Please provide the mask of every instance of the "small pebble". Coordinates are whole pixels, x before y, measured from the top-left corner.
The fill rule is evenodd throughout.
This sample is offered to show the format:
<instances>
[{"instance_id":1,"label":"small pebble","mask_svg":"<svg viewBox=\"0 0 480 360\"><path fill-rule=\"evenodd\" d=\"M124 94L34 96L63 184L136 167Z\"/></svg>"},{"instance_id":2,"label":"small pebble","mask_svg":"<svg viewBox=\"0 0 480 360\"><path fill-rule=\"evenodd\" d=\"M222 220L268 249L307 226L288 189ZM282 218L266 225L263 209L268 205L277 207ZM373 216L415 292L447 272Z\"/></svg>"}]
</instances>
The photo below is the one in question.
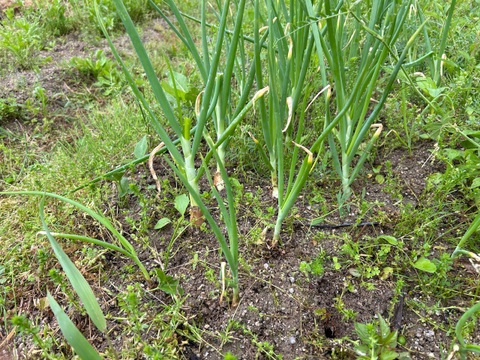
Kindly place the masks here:
<instances>
[{"instance_id":1,"label":"small pebble","mask_svg":"<svg viewBox=\"0 0 480 360\"><path fill-rule=\"evenodd\" d=\"M296 341L295 337L291 336L289 339L290 344L292 344L292 345L296 343Z\"/></svg>"},{"instance_id":2,"label":"small pebble","mask_svg":"<svg viewBox=\"0 0 480 360\"><path fill-rule=\"evenodd\" d=\"M289 291L290 293L294 293L294 289L292 288L290 288Z\"/></svg>"},{"instance_id":3,"label":"small pebble","mask_svg":"<svg viewBox=\"0 0 480 360\"><path fill-rule=\"evenodd\" d=\"M425 331L425 336L428 337L434 337L435 334L434 331L430 330L426 330L428 331Z\"/></svg>"},{"instance_id":4,"label":"small pebble","mask_svg":"<svg viewBox=\"0 0 480 360\"><path fill-rule=\"evenodd\" d=\"M269 267L268 263L265 263L264 266L265 269L267 270Z\"/></svg>"}]
</instances>

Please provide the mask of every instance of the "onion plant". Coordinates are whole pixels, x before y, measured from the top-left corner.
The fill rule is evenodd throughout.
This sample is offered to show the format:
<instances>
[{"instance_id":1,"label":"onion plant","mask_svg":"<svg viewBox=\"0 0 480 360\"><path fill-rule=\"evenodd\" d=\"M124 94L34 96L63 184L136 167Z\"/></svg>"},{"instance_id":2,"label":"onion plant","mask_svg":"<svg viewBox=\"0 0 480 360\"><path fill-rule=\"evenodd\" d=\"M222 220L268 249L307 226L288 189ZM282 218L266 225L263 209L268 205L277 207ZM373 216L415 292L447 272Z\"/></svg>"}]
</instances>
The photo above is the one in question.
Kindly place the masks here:
<instances>
[{"instance_id":1,"label":"onion plant","mask_svg":"<svg viewBox=\"0 0 480 360\"><path fill-rule=\"evenodd\" d=\"M151 4L164 19L179 38L183 42L193 58L205 90L201 95L202 101L199 107L197 122L201 119L211 117L217 140L221 138L228 127L243 109L252 88L254 79L254 69L252 65L248 70L242 26L246 2L243 0L235 1L227 0L222 5L221 0L217 0L217 8L222 9L221 13L214 11L218 22L216 47L210 49L210 32L211 25L207 23L207 1L200 1L200 10L201 18L197 19L181 12L173 0L165 1L177 21L177 25L151 0ZM221 163L217 165L217 170L214 176L214 181L220 190L222 186L220 166L225 164L225 156L228 140L220 143L216 148L218 159ZM191 20L195 23L200 24L200 42L199 46L194 40L194 31L187 24L186 20ZM202 129L198 129L197 137L193 140L192 150L198 151L199 141L195 139L201 139L201 133ZM218 59L224 48L226 57L223 63ZM234 29L230 30L226 28L227 22L233 23ZM238 88L232 86L232 80L238 84ZM229 16L232 12L235 16Z\"/></svg>"},{"instance_id":2,"label":"onion plant","mask_svg":"<svg viewBox=\"0 0 480 360\"><path fill-rule=\"evenodd\" d=\"M456 0L452 0L450 3L444 25L442 27L440 42L435 52L430 39L427 27L424 27L423 34L425 46L425 50L427 54L433 53L435 57L428 57L428 64L430 72L430 76L433 80L437 87L440 86L441 79L443 71L443 64L446 60L445 49L446 49L448 33L451 27L453 15L456 5ZM425 22L424 14L421 5L418 1L415 1L414 7L421 23Z\"/></svg>"},{"instance_id":3,"label":"onion plant","mask_svg":"<svg viewBox=\"0 0 480 360\"><path fill-rule=\"evenodd\" d=\"M271 172L272 196L278 200L276 223L274 229L272 245L280 241L281 225L293 206L303 187L313 166L313 154L304 143L304 135L307 101L314 87L306 82L314 44L310 29L308 16L302 3L297 1L286 2L271 0L265 1L265 6L259 0L255 0L255 24L254 29L255 61L257 85L261 88L268 82L269 92L268 100L259 99L259 112L264 145L252 135L257 147ZM267 36L267 44L264 50L261 36Z\"/></svg>"},{"instance_id":4,"label":"onion plant","mask_svg":"<svg viewBox=\"0 0 480 360\"><path fill-rule=\"evenodd\" d=\"M131 73L125 65L103 25L97 7L97 18L115 57L122 67L126 77L137 99L148 115L151 124L164 144L172 159L169 163L190 194L191 222L197 224L203 222L202 213L214 231L232 273L233 305L237 303L239 298L238 273L238 236L233 198L233 189L224 166L225 148L236 127L258 99L262 97L268 92L268 88L260 89L252 96L251 91L254 80L254 68L251 64L248 74L243 70L246 65L243 46L242 25L245 6L245 0L234 1L228 0L218 4L218 27L213 48L210 47L207 19L206 1L201 1L201 45L199 50L192 31L188 27L182 14L172 0L165 1L175 17L175 25L154 2L150 3L163 17L187 47L196 63L204 88L199 94L192 114L183 114L181 105L173 108L168 100L138 33L121 0L113 0L149 82L154 95L168 123L168 129L155 114L151 106L137 86ZM198 183L200 176L206 172L209 177L208 162L213 156L217 164L216 184L221 183L226 189L228 203L226 207L216 189L214 193L227 229L228 241L201 198ZM203 139L207 140L210 150L203 160L200 151L200 146ZM231 85L233 78L240 84L240 92L235 99ZM202 160L203 168L196 168L194 160ZM227 25L233 22L233 31L227 31ZM175 143L176 139L180 139L180 150ZM215 135L214 141L210 134L213 128ZM230 15L235 8L235 16Z\"/></svg>"},{"instance_id":5,"label":"onion plant","mask_svg":"<svg viewBox=\"0 0 480 360\"><path fill-rule=\"evenodd\" d=\"M204 1L201 8L202 18L202 53L197 50L193 37L174 2L170 0L165 1L177 19L179 29L172 23L153 2L152 5L170 24L182 41L186 44L194 59L204 84L204 88L197 98L197 110L194 120L192 114L184 114L179 105L175 110L170 104L159 80L138 33L122 1L114 0L115 5L145 72L154 94L156 100L160 106L168 123L168 131L152 110L152 106L147 101L136 85L132 75L124 64L110 38L104 26L101 27L110 45L115 56L122 66L128 81L140 103L149 116L150 122L173 159L175 165L185 176L193 192L199 194L198 182L199 178L198 170L195 165L204 133L208 131L207 126L209 119L213 118L213 124L217 134L217 140L223 136L223 141L217 141L216 147L221 162L224 157L223 149L225 141L239 122L253 105L253 101L248 99L253 81L253 74L242 90L242 95L231 112L232 116L229 121L226 117L228 106L233 106L230 100L231 90L230 83L232 79L234 64L237 58L237 46L240 36L245 0L236 3L236 17L232 20L236 25L228 47L226 44L226 26L231 14L231 1L227 0L220 6L219 23L215 44L213 48L209 50L207 30L204 20L206 16L206 5ZM191 221L195 223L202 218L194 196L190 192L191 200ZM180 139L180 151L175 144L175 139ZM190 130L195 123L195 131ZM99 23L102 17L97 16Z\"/></svg>"},{"instance_id":6,"label":"onion plant","mask_svg":"<svg viewBox=\"0 0 480 360\"><path fill-rule=\"evenodd\" d=\"M476 319L476 315L480 310L480 302L478 302L468 309L461 317L458 321L455 328L455 334L457 339L459 343L458 348L460 355L460 359L463 360L467 359L467 353L469 352L473 353L480 354L480 345L474 344L467 344L463 336L462 332L464 328L466 321L472 318Z\"/></svg>"},{"instance_id":7,"label":"onion plant","mask_svg":"<svg viewBox=\"0 0 480 360\"><path fill-rule=\"evenodd\" d=\"M480 345L466 343L462 333L467 320L475 316L480 310L480 302L478 302L467 310L458 321L455 328L455 334L459 344L458 349L462 360L467 358L466 356L468 352L480 354ZM473 252L463 249L464 244L470 239L470 237L476 233L480 227L480 213L478 213L474 220L460 240L451 256L453 258L461 254L465 255L472 259L476 262L480 262L480 256Z\"/></svg>"},{"instance_id":8,"label":"onion plant","mask_svg":"<svg viewBox=\"0 0 480 360\"><path fill-rule=\"evenodd\" d=\"M333 129L328 134L328 144L333 160L334 167L341 179L342 189L338 196L340 208L351 195L351 185L362 167L369 153L382 130L382 124L374 124L385 102L405 58L407 49L411 46L419 31L405 44L402 54L399 58L392 49L402 34L411 1L396 1L374 0L368 4L358 1L352 3L341 0L326 0L314 6L312 0L305 0L310 17L316 19L312 24L322 80L324 86L331 85L333 89L333 96L326 95L325 126ZM385 85L380 86L380 80L384 75L388 58L392 60ZM368 141L367 138L372 127L375 131Z\"/></svg>"}]
</instances>

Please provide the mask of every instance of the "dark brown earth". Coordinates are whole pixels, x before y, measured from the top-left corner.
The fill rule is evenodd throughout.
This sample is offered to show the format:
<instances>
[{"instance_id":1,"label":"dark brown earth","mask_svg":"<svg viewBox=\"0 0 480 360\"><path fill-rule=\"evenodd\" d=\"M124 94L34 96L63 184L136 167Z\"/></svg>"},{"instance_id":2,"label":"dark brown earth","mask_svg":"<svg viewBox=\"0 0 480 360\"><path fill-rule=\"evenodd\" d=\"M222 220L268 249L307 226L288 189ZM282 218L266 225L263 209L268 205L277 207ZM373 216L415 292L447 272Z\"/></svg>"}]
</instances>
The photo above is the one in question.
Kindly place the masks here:
<instances>
[{"instance_id":1,"label":"dark brown earth","mask_svg":"<svg viewBox=\"0 0 480 360\"><path fill-rule=\"evenodd\" d=\"M395 282L400 278L404 278L407 285L402 291L406 300L400 326L407 339L406 348L415 359L440 358L440 346L448 348L449 339L441 332L436 332L426 325L419 326L421 318L408 309L408 304L418 296L408 286L408 277L414 275L409 272L397 274L383 279L377 277L366 281L374 287L370 291L360 283L365 280L352 275L351 268L346 267L337 271L332 269L331 261L326 261L324 274L319 277L312 276L308 278L299 271L300 262L312 259L323 250L327 259L338 254L346 236L353 238L357 243L366 243L376 236L391 233L399 210L399 202L395 204L389 195L375 182L365 181L367 201L381 200L384 204L374 210L387 212L386 222L374 226L329 230L319 230L296 223L290 233L283 236L284 246L270 250L260 238L259 245L242 244L240 251L248 267L241 270L242 297L238 308L230 309L226 303L219 304L220 291L217 283L205 282L205 267L199 266L193 271L191 263L192 257L185 254L198 253L199 260L218 269L219 259L215 239L187 233L177 254L170 262L171 270L178 277L183 279L182 284L188 297L185 303L187 317L192 317L197 325L204 330L204 340L217 347L221 347L218 338L218 331L228 331L230 322L236 321L256 335L259 341L268 341L284 359L355 358L351 345L341 339L354 333L353 320L346 321L335 305L341 299L345 308L356 312L356 322L371 322L377 313L389 319L400 296L395 291ZM404 189L404 201L415 203L422 195L427 175L442 169L441 165L432 160L431 142L415 149L411 157L404 151L396 150L388 154L394 176L407 185ZM260 355L250 336L244 336L245 329L230 329L233 342L222 347L225 351L230 350L242 359L267 358ZM190 350L202 359L223 359L209 347L195 346ZM245 231L243 239L255 223L255 219L248 215L241 218L239 227ZM300 207L298 213L312 213L309 209ZM353 210L350 216L354 220L358 216ZM449 320L439 316L439 324ZM346 284L350 284L353 291L346 290ZM330 224L338 219L333 215ZM158 243L157 248L162 249L162 243ZM386 160L379 157L378 162ZM208 336L209 331L215 335Z\"/></svg>"},{"instance_id":2,"label":"dark brown earth","mask_svg":"<svg viewBox=\"0 0 480 360\"><path fill-rule=\"evenodd\" d=\"M335 212L325 218L322 224L354 223L360 219L375 225L319 228L308 226L309 220L322 216L320 205L299 200L296 216L288 221L282 236L283 246L270 249L260 233L265 222L244 208L239 216L241 266L241 299L237 308L230 308L228 299L220 303L220 284L218 280L221 258L214 236L190 227L175 244L175 252L170 260L168 273L178 278L187 296L182 308L185 318L201 330L202 342L193 343L180 335L178 340L183 359L222 359L225 352L230 351L241 359L268 359L267 355L259 351L259 344L267 342L285 359L355 359L352 344L346 338L355 339L354 322L372 322L377 313L390 320L395 313L402 313L396 324L407 341L403 350L410 352L413 359L439 359L447 354L452 336L445 331L453 326L464 308L468 306L467 300L453 297L441 303L417 286L418 273L412 267L395 264L394 253L385 257L385 265L393 266L395 271L384 276L380 274L371 278L359 276L355 263L347 261L336 271L332 259L341 254L345 239L355 242L364 253L375 237L392 234L399 222L405 203L415 208L430 197L425 191L427 176L445 169L435 158L435 143L418 142L411 154L402 149L379 148L373 164L367 164L361 177L354 187L355 194L348 216L340 219ZM73 33L47 54L54 59L40 70L38 75L33 72L11 74L0 84L0 97L12 96L21 104L30 96L32 86L39 81L46 88L48 98L53 99L48 110L68 121L56 123L58 127L67 126L69 121L81 121L83 111L65 106L82 84L71 82L71 76L61 64L72 57L90 55L94 49ZM104 292L109 288L113 294L124 291L126 286L116 275L127 262L116 255L107 253L103 271L111 275L108 283L96 287L95 291L102 294L104 309L112 314L118 312L114 296ZM262 210L274 204L268 197L270 189L259 181L255 174L246 172L244 193L260 194L263 200ZM310 261L323 251L325 272L320 276L306 275L299 270L301 261ZM44 296L38 287L16 296L23 304L18 308L31 314L40 314L30 300ZM156 197L155 192L146 186L155 184L142 166L130 175L148 196ZM105 340L93 331L84 317L78 316L73 320L99 349L105 347ZM132 196L125 206L112 197L105 205L107 209L124 209L132 217L138 216L138 205ZM165 248L171 229L152 232L147 236L160 254ZM156 160L155 166L161 178L174 182L171 171L162 160ZM471 263L458 261L451 266L450 273L474 273ZM172 300L159 290L151 290L149 301L156 298L159 308ZM157 265L149 253L138 248L141 258L150 269ZM389 181L382 184L376 181L371 168L381 165L381 174ZM328 180L313 178L307 187L308 191L328 184ZM328 208L333 211L335 200L330 191L322 192ZM5 126L13 131L30 126L20 121L13 121ZM21 338L15 338L16 344L28 355L21 358L35 358L28 350L29 344L21 344ZM163 214L163 209L151 209L152 226ZM119 213L119 220L126 235L132 230L124 220L125 214ZM55 326L53 316L47 311L42 313L44 323ZM91 233L99 232L95 225L82 218L83 225ZM365 201L373 205L366 211L359 209L363 190ZM440 240L435 246L451 252L451 245ZM5 347L0 354L0 360L13 358ZM110 321L109 325L121 334L122 324ZM346 318L341 309L349 311L355 318ZM228 340L224 345L219 341L221 332ZM405 254L409 252L408 244L409 238L405 236ZM0 343L8 336L0 331ZM421 302L428 305L422 310L417 305ZM75 254L75 246L66 252ZM12 347L14 339L4 344ZM391 164L389 171L385 165L388 160ZM399 280L405 285L399 290ZM214 270L213 280L208 272ZM399 307L401 296L405 302ZM378 243L371 246L377 251ZM146 332L145 337L156 335Z\"/></svg>"}]
</instances>

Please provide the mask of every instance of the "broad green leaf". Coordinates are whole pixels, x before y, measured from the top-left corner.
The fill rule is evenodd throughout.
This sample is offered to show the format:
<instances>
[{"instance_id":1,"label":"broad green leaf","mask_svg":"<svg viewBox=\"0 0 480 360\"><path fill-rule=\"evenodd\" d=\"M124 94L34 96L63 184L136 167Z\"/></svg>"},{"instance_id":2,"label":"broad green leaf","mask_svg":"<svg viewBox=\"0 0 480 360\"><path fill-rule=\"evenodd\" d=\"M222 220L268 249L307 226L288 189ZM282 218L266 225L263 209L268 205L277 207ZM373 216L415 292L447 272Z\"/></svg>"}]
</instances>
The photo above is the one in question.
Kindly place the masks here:
<instances>
[{"instance_id":1,"label":"broad green leaf","mask_svg":"<svg viewBox=\"0 0 480 360\"><path fill-rule=\"evenodd\" d=\"M360 271L356 268L352 268L348 269L348 272L353 276L359 278L357 277L361 277L361 275Z\"/></svg>"},{"instance_id":2,"label":"broad green leaf","mask_svg":"<svg viewBox=\"0 0 480 360\"><path fill-rule=\"evenodd\" d=\"M383 317L379 314L378 317L379 318L380 330L381 338L382 340L387 338L387 337L390 333L390 328L389 326Z\"/></svg>"},{"instance_id":3,"label":"broad green leaf","mask_svg":"<svg viewBox=\"0 0 480 360\"><path fill-rule=\"evenodd\" d=\"M177 196L175 199L175 207L183 217L185 214L185 212L189 204L189 197L185 194L184 194Z\"/></svg>"},{"instance_id":4,"label":"broad green leaf","mask_svg":"<svg viewBox=\"0 0 480 360\"><path fill-rule=\"evenodd\" d=\"M173 79L175 82L175 87L176 87L178 91L180 91L185 94L189 92L190 88L187 77L182 74L178 72L173 71Z\"/></svg>"},{"instance_id":5,"label":"broad green leaf","mask_svg":"<svg viewBox=\"0 0 480 360\"><path fill-rule=\"evenodd\" d=\"M376 182L379 184L383 184L385 181L385 177L383 175L379 174L378 173L375 177Z\"/></svg>"},{"instance_id":6,"label":"broad green leaf","mask_svg":"<svg viewBox=\"0 0 480 360\"><path fill-rule=\"evenodd\" d=\"M383 344L388 347L393 349L394 347L395 349L398 343L397 341L398 335L398 331L396 330L392 332L389 332L388 336L384 339Z\"/></svg>"},{"instance_id":7,"label":"broad green leaf","mask_svg":"<svg viewBox=\"0 0 480 360\"><path fill-rule=\"evenodd\" d=\"M480 177L475 178L472 182L472 184L470 188L473 189L479 187L480 187Z\"/></svg>"},{"instance_id":8,"label":"broad green leaf","mask_svg":"<svg viewBox=\"0 0 480 360\"><path fill-rule=\"evenodd\" d=\"M380 360L392 360L397 359L398 355L399 354L394 351L390 350L383 350L380 355Z\"/></svg>"},{"instance_id":9,"label":"broad green leaf","mask_svg":"<svg viewBox=\"0 0 480 360\"><path fill-rule=\"evenodd\" d=\"M122 177L119 183L119 197L122 198L131 192L131 190L129 180L126 176Z\"/></svg>"},{"instance_id":10,"label":"broad green leaf","mask_svg":"<svg viewBox=\"0 0 480 360\"><path fill-rule=\"evenodd\" d=\"M393 236L385 235L381 235L376 238L386 240L389 244L394 245L398 245L398 240Z\"/></svg>"},{"instance_id":11,"label":"broad green leaf","mask_svg":"<svg viewBox=\"0 0 480 360\"><path fill-rule=\"evenodd\" d=\"M370 339L371 337L368 330L367 326L364 324L358 323L356 323L354 324L355 330L360 339L362 343L370 343Z\"/></svg>"},{"instance_id":12,"label":"broad green leaf","mask_svg":"<svg viewBox=\"0 0 480 360\"><path fill-rule=\"evenodd\" d=\"M40 207L39 212L42 226L59 262L72 286L78 295L84 306L89 316L96 326L101 332L105 332L106 328L106 321L102 311L91 288L81 273L70 259L65 253L61 247L51 234L45 220L44 213L44 208L45 198L43 197L40 203Z\"/></svg>"},{"instance_id":13,"label":"broad green leaf","mask_svg":"<svg viewBox=\"0 0 480 360\"><path fill-rule=\"evenodd\" d=\"M469 136L476 137L480 139L480 131L476 130L467 129L463 130L464 133Z\"/></svg>"},{"instance_id":14,"label":"broad green leaf","mask_svg":"<svg viewBox=\"0 0 480 360\"><path fill-rule=\"evenodd\" d=\"M358 356L359 354L360 358L361 359L370 359L366 356L369 354L369 350L368 346L364 345L357 345L356 347L355 345L355 350Z\"/></svg>"},{"instance_id":15,"label":"broad green leaf","mask_svg":"<svg viewBox=\"0 0 480 360\"><path fill-rule=\"evenodd\" d=\"M465 149L477 149L480 145L480 144L472 143L472 140L465 140L460 142L460 146L464 148Z\"/></svg>"},{"instance_id":16,"label":"broad green leaf","mask_svg":"<svg viewBox=\"0 0 480 360\"><path fill-rule=\"evenodd\" d=\"M167 218L163 218L159 220L158 220L154 228L155 229L161 229L167 225L167 224L171 223L171 220Z\"/></svg>"},{"instance_id":17,"label":"broad green leaf","mask_svg":"<svg viewBox=\"0 0 480 360\"><path fill-rule=\"evenodd\" d=\"M98 353L86 339L55 300L51 294L47 291L47 296L49 304L59 324L61 330L67 341L82 360L101 360L102 358Z\"/></svg>"},{"instance_id":18,"label":"broad green leaf","mask_svg":"<svg viewBox=\"0 0 480 360\"><path fill-rule=\"evenodd\" d=\"M403 352L399 354L398 359L399 360L410 360L413 358L411 358L409 353L407 352Z\"/></svg>"},{"instance_id":19,"label":"broad green leaf","mask_svg":"<svg viewBox=\"0 0 480 360\"><path fill-rule=\"evenodd\" d=\"M437 268L436 269L436 265L434 263L427 259L422 257L415 262L414 267L420 270L431 273L435 273Z\"/></svg>"},{"instance_id":20,"label":"broad green leaf","mask_svg":"<svg viewBox=\"0 0 480 360\"><path fill-rule=\"evenodd\" d=\"M179 295L183 295L183 290L179 285L179 280L175 280L172 276L167 276L166 281L161 283L159 287L159 289L170 295L175 295L178 293Z\"/></svg>"},{"instance_id":21,"label":"broad green leaf","mask_svg":"<svg viewBox=\"0 0 480 360\"><path fill-rule=\"evenodd\" d=\"M179 285L179 280L176 280L171 276L166 275L164 271L160 268L156 268L155 271L157 275L157 277L159 281L159 289L170 295L174 295L178 294L183 295L183 290Z\"/></svg>"},{"instance_id":22,"label":"broad green leaf","mask_svg":"<svg viewBox=\"0 0 480 360\"><path fill-rule=\"evenodd\" d=\"M447 148L447 149L444 150L445 155L447 156L450 161L451 161L455 160L459 158L463 158L465 156L465 152L463 150L459 150Z\"/></svg>"},{"instance_id":23,"label":"broad green leaf","mask_svg":"<svg viewBox=\"0 0 480 360\"><path fill-rule=\"evenodd\" d=\"M134 155L136 159L142 158L146 154L148 146L147 136L146 135L142 137L142 138L136 145L134 151Z\"/></svg>"},{"instance_id":24,"label":"broad green leaf","mask_svg":"<svg viewBox=\"0 0 480 360\"><path fill-rule=\"evenodd\" d=\"M190 91L190 87L187 78L183 74L173 71L168 75L169 79L168 82L162 82L162 88L168 93L177 99L186 100L187 95ZM173 81L171 80L173 76Z\"/></svg>"}]
</instances>

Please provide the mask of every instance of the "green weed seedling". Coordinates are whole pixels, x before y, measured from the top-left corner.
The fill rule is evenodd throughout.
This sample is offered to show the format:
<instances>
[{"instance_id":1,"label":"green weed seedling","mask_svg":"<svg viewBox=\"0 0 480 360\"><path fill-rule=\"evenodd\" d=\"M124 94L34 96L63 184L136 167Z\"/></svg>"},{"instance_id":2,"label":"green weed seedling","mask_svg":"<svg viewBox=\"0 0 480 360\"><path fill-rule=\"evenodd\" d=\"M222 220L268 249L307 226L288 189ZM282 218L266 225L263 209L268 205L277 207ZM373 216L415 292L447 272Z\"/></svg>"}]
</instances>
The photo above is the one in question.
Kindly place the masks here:
<instances>
[{"instance_id":1,"label":"green weed seedling","mask_svg":"<svg viewBox=\"0 0 480 360\"><path fill-rule=\"evenodd\" d=\"M16 327L17 333L23 337L26 336L31 336L33 340L39 347L43 351L47 351L44 340L38 335L40 331L38 327L33 324L26 315L20 314L22 315L14 315L10 321L11 325Z\"/></svg>"},{"instance_id":2,"label":"green weed seedling","mask_svg":"<svg viewBox=\"0 0 480 360\"><path fill-rule=\"evenodd\" d=\"M179 219L173 220L173 226L174 230L164 255L164 261L163 265L164 269L168 269L168 264L172 249L175 242L188 227L188 223L186 223L185 218L186 211L189 205L189 198L187 194L183 194L176 197L175 200L174 206L180 215ZM172 222L169 218L164 217L157 221L154 229L159 230L163 228Z\"/></svg>"},{"instance_id":3,"label":"green weed seedling","mask_svg":"<svg viewBox=\"0 0 480 360\"><path fill-rule=\"evenodd\" d=\"M97 16L94 4L98 5L101 11L101 20L108 31L113 31L118 30L121 26L121 17L116 11L114 1L110 0L95 1L91 0L86 0L89 21L97 24L97 29L102 31L101 27L97 22ZM130 16L136 22L144 21L151 9L147 0L124 0L123 2Z\"/></svg>"},{"instance_id":4,"label":"green weed seedling","mask_svg":"<svg viewBox=\"0 0 480 360\"><path fill-rule=\"evenodd\" d=\"M20 119L24 119L23 109L22 105L17 103L16 99L12 98L0 98L0 125L8 121Z\"/></svg>"},{"instance_id":5,"label":"green weed seedling","mask_svg":"<svg viewBox=\"0 0 480 360\"><path fill-rule=\"evenodd\" d=\"M45 1L43 0L39 2L40 12L42 12L41 17L45 21L44 28L50 33L55 36L60 36L65 35L72 30L72 24L70 18L66 16L67 9L65 3L61 0Z\"/></svg>"},{"instance_id":6,"label":"green weed seedling","mask_svg":"<svg viewBox=\"0 0 480 360\"><path fill-rule=\"evenodd\" d=\"M299 266L299 270L308 278L311 276L319 277L323 275L324 274L324 270L325 252L322 251L312 260L308 262L306 261L301 261L300 265Z\"/></svg>"},{"instance_id":7,"label":"green weed seedling","mask_svg":"<svg viewBox=\"0 0 480 360\"><path fill-rule=\"evenodd\" d=\"M370 360L390 360L397 359L406 360L411 359L407 352L397 353L395 350L398 344L398 330L391 331L389 326L382 316L378 314L378 326L373 323L367 324L355 323L355 330L360 341L355 346L355 350L358 356L357 359Z\"/></svg>"},{"instance_id":8,"label":"green weed seedling","mask_svg":"<svg viewBox=\"0 0 480 360\"><path fill-rule=\"evenodd\" d=\"M97 50L90 58L74 57L70 61L70 66L71 66L79 71L85 76L93 80L96 87L103 89L103 95L110 95L120 90L125 84L124 78L114 62L105 56L103 50Z\"/></svg>"},{"instance_id":9,"label":"green weed seedling","mask_svg":"<svg viewBox=\"0 0 480 360\"><path fill-rule=\"evenodd\" d=\"M48 99L45 88L42 87L40 83L34 88L33 93L33 95L36 100L40 103L40 112L44 119L45 121L48 114L47 109Z\"/></svg>"},{"instance_id":10,"label":"green weed seedling","mask_svg":"<svg viewBox=\"0 0 480 360\"><path fill-rule=\"evenodd\" d=\"M237 360L237 357L230 352L226 352L228 353L224 354L224 360Z\"/></svg>"},{"instance_id":11,"label":"green weed seedling","mask_svg":"<svg viewBox=\"0 0 480 360\"><path fill-rule=\"evenodd\" d=\"M0 26L0 49L5 49L11 54L14 66L20 69L32 69L38 66L41 62L38 53L43 47L42 28L38 21L34 20L30 21L23 17L15 17L13 8L6 9L6 20L1 22L3 26Z\"/></svg>"}]
</instances>

